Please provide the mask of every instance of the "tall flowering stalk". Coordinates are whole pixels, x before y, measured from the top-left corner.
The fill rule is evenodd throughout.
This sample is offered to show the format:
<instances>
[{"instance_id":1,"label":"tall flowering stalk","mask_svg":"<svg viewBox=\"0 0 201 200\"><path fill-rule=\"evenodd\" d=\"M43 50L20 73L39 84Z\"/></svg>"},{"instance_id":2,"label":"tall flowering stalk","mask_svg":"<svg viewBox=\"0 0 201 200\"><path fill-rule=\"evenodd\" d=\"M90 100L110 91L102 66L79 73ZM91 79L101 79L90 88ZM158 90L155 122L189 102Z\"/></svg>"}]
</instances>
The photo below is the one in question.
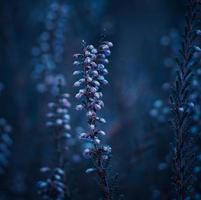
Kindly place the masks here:
<instances>
[{"instance_id":1,"label":"tall flowering stalk","mask_svg":"<svg viewBox=\"0 0 201 200\"><path fill-rule=\"evenodd\" d=\"M193 184L193 179L192 170L194 165L195 157L195 153L193 149L193 139L190 133L191 123L191 117L193 112L194 104L190 100L191 90L190 86L191 86L192 71L191 69L193 62L193 53L200 48L195 45L196 33L195 26L197 15L197 7L198 3L194 0L188 0L188 11L186 17L186 23L183 38L182 46L180 50L180 57L177 61L178 68L177 70L175 83L173 88L171 97L170 98L172 114L172 123L175 134L175 140L173 150L174 155L173 160L173 172L174 194L174 199L183 200L190 197Z\"/></svg>"},{"instance_id":2,"label":"tall flowering stalk","mask_svg":"<svg viewBox=\"0 0 201 200\"><path fill-rule=\"evenodd\" d=\"M59 80L58 87L58 94L56 98L55 102L51 102L48 104L49 110L47 114L48 119L47 124L51 129L54 134L55 148L56 152L55 169L50 169L49 167L45 167L41 168L41 172L47 174L47 179L44 181L40 181L38 185L39 185L39 192L43 199L54 200L59 200L70 199L69 188L66 180L66 176L65 167L68 155L68 141L71 137L71 134L69 132L71 128L69 124L70 116L68 113L68 111L70 104L68 100L69 94L62 92L62 82L63 81Z\"/></svg>"},{"instance_id":3,"label":"tall flowering stalk","mask_svg":"<svg viewBox=\"0 0 201 200\"><path fill-rule=\"evenodd\" d=\"M76 110L80 110L85 109L86 111L87 122L89 127L88 131L84 133L81 133L80 138L88 141L92 144L92 148L86 148L84 151L84 156L93 160L94 167L86 170L86 173L96 172L98 176L100 185L104 200L110 200L112 197L111 193L111 189L109 185L108 178L107 167L111 152L111 147L103 144L102 139L105 135L105 132L99 128L99 123L104 123L106 122L104 118L98 116L98 113L104 105L103 101L101 99L103 95L101 91L102 87L108 83L104 76L108 73L107 69L105 67L109 62L108 58L111 53L110 49L113 45L112 43L107 41L103 41L97 49L92 45L86 45L86 43L83 43L83 54L75 54L74 57L75 58L74 65L82 69L74 71L74 75L79 75L82 77L74 83L74 87L81 87L81 88L75 97L81 100L81 104L76 106Z\"/></svg>"}]
</instances>

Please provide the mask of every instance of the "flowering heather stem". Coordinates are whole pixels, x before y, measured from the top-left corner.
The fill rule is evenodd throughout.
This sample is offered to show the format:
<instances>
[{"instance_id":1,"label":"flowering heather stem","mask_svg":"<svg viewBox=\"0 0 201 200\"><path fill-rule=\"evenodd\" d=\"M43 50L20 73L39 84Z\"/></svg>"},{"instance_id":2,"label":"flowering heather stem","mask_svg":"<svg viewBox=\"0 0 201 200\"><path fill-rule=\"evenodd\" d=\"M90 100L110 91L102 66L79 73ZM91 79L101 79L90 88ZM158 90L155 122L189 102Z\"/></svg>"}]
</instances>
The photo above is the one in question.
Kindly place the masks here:
<instances>
[{"instance_id":1,"label":"flowering heather stem","mask_svg":"<svg viewBox=\"0 0 201 200\"><path fill-rule=\"evenodd\" d=\"M172 111L172 123L175 134L175 140L173 150L174 155L173 158L173 172L174 194L175 192L174 199L183 200L190 196L193 185L193 180L192 169L194 164L195 158L195 153L193 149L193 139L190 134L191 120L192 111L194 104L190 100L190 89L192 74L190 67L193 61L192 59L194 51L196 50L194 45L196 37L195 23L197 15L197 7L198 3L194 0L188 0L188 11L186 17L186 22L184 34L182 37L183 39L182 46L179 52L181 57L177 60L178 70L177 68L176 80L170 98L171 107Z\"/></svg>"},{"instance_id":2,"label":"flowering heather stem","mask_svg":"<svg viewBox=\"0 0 201 200\"><path fill-rule=\"evenodd\" d=\"M39 187L40 191L39 192L44 199L50 199L59 200L70 199L70 192L68 184L66 182L66 170L65 172L66 159L68 148L68 140L72 135L68 132L70 129L69 121L70 117L68 113L68 108L71 106L68 100L69 96L68 94L62 92L62 80L59 78L57 88L58 86L58 94L56 98L55 102L50 102L48 105L50 110L47 115L48 119L47 126L51 128L54 134L56 153L56 167L52 170L47 167L42 167L41 171L48 174L47 181L39 181Z\"/></svg>"},{"instance_id":3,"label":"flowering heather stem","mask_svg":"<svg viewBox=\"0 0 201 200\"><path fill-rule=\"evenodd\" d=\"M94 164L94 168L90 168L86 170L86 173L95 172L97 173L104 200L111 200L112 196L108 180L107 167L111 151L111 147L103 145L100 137L105 135L105 132L98 128L98 123L106 123L105 119L98 117L98 111L105 105L101 99L103 95L101 91L103 85L107 84L108 82L104 77L108 72L104 65L109 63L107 58L111 53L109 48L113 46L111 42L102 41L97 50L93 45L86 45L84 42L83 54L75 54L74 56L76 60L74 63L75 66L80 66L83 68L79 71L75 71L73 75L81 75L82 77L79 81L75 82L74 86L77 87L84 86L84 88L79 90L75 98L82 99L82 103L76 106L76 110L81 110L85 107L89 127L89 131L86 133L81 133L80 138L88 141L91 143L92 147L84 150L85 157L91 158Z\"/></svg>"}]
</instances>

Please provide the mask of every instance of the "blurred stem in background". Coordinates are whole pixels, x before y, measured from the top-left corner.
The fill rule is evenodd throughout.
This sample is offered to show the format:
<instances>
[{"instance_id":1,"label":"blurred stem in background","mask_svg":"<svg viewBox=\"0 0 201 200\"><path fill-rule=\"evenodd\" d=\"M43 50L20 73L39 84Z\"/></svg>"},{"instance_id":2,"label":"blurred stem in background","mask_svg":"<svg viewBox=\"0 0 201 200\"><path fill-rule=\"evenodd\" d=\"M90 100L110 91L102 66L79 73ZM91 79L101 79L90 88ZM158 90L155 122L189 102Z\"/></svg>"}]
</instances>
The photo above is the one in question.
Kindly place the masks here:
<instances>
[{"instance_id":1,"label":"blurred stem in background","mask_svg":"<svg viewBox=\"0 0 201 200\"><path fill-rule=\"evenodd\" d=\"M173 148L173 185L174 199L183 200L191 197L193 191L194 183L194 179L193 168L195 164L195 141L193 137L190 132L194 107L194 103L190 100L190 96L192 91L191 85L192 77L192 63L194 62L193 57L194 52L199 48L195 45L197 33L196 26L197 21L198 5L197 1L193 0L188 0L187 13L185 17L186 21L184 33L182 36L183 39L181 49L179 50L180 56L177 61L178 68L176 72L176 79L172 91L170 98L171 107L172 115L172 120L171 120L175 135L174 139Z\"/></svg>"}]
</instances>

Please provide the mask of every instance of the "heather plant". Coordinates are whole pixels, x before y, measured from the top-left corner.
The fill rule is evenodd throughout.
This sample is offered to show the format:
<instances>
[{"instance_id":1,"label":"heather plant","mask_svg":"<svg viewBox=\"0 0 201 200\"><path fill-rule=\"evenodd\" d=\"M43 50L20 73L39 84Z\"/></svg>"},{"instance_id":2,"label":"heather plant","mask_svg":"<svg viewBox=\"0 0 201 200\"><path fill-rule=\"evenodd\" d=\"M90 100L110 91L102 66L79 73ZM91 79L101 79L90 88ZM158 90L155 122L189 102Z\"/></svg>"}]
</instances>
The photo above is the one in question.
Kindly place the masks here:
<instances>
[{"instance_id":1,"label":"heather plant","mask_svg":"<svg viewBox=\"0 0 201 200\"><path fill-rule=\"evenodd\" d=\"M31 1L23 0L19 1L0 1L0 67L0 79L8 88L0 99L1 111L1 116L6 117L15 129L15 135L9 132L10 142L3 132L0 124L0 165L1 177L0 200L46 199L101 200L115 199L138 200L201 199L201 171L200 138L201 106L200 102L201 74L200 70L201 58L200 37L189 39L191 34L195 37L201 35L199 30L193 25L192 33L188 31L188 25L191 21L187 15L187 34L180 38L179 30L183 24L184 2L179 0L172 1L166 0L147 1L129 0L123 3L119 0L101 0L67 1L63 0ZM65 92L64 86L72 83L73 76L67 76L76 68L74 75L80 77L74 85L80 87L77 96L79 102L75 111L71 112L71 130L66 130L68 124L62 113L64 109L59 100ZM107 34L116 45L112 50L112 65L108 65L111 44L102 40L96 45L92 46L83 42L83 48L81 54L76 54L74 65L69 65L72 61L71 53L80 42L81 38L91 41L95 41L102 30L107 30ZM188 63L181 53L188 54L187 45L191 46L192 55ZM109 78L110 90L105 90L104 85L108 83L106 79L107 69L111 73ZM114 189L123 191L125 197L118 198ZM38 187L39 197L32 186L39 180ZM68 87L70 95L78 87ZM171 92L173 101L168 105L168 97ZM114 171L120 172L120 176L113 178ZM5 155L7 164L1 166L1 160L5 161ZM169 119L173 120L173 127L169 126ZM196 19L194 25L200 25L200 21ZM178 67L175 59L176 55L180 63ZM4 87L0 82L0 95ZM38 38L33 48L33 38ZM65 131L65 137L57 137L60 132L63 136ZM172 174L174 185L170 184ZM58 147L62 147L62 151L57 151ZM29 52L32 48L31 61ZM30 81L30 74L35 81ZM104 117L109 123L104 124ZM181 198L180 190L184 191ZM76 101L71 101L74 107ZM59 83L58 88L58 79L63 79ZM173 174L170 166L174 167ZM190 92L184 96L185 91ZM183 47L179 44L183 41ZM117 184L121 188L115 188ZM11 149L13 154L8 153Z\"/></svg>"},{"instance_id":2,"label":"heather plant","mask_svg":"<svg viewBox=\"0 0 201 200\"><path fill-rule=\"evenodd\" d=\"M188 0L188 9L186 17L186 22L185 29L184 33L182 37L183 39L182 46L180 50L180 56L177 60L177 64L176 79L172 91L170 98L170 102L172 114L172 120L171 120L174 132L173 155L173 185L174 199L180 199L182 200L191 196L194 182L193 170L195 159L195 154L193 137L190 133L192 115L194 107L194 103L190 100L191 90L192 73L193 53L198 50L198 48L195 43L197 34L196 27L198 7L198 2L192 0Z\"/></svg>"},{"instance_id":3,"label":"heather plant","mask_svg":"<svg viewBox=\"0 0 201 200\"><path fill-rule=\"evenodd\" d=\"M160 148L160 144L164 146L164 151L158 155L157 170L158 176L160 176L160 180L153 189L152 192L153 199L169 199L171 198L169 194L170 188L169 186L162 186L165 181L166 177L169 176L171 169L171 151L169 148L169 144L171 140L169 133L171 131L171 127L169 127L169 120L171 116L171 108L168 102L168 95L171 90L171 82L175 74L175 63L176 65L175 57L178 53L180 45L180 39L179 32L175 29L171 28L171 30L166 34L161 36L160 40L160 44L165 55L163 59L163 71L165 72L165 76L163 82L161 86L161 90L163 91L162 96L154 101L151 108L149 112L153 124L154 130L157 134L158 148ZM163 144L164 140L166 144ZM163 140L160 139L163 138Z\"/></svg>"},{"instance_id":4,"label":"heather plant","mask_svg":"<svg viewBox=\"0 0 201 200\"><path fill-rule=\"evenodd\" d=\"M200 71L200 53L198 47L195 48L198 51L194 51L192 56L191 67L193 70L193 75L191 83L191 91L190 98L191 100L196 106L192 114L193 115L192 120L192 124L190 132L195 135L200 133L200 128L200 103L199 105L200 99L200 76L201 72ZM180 41L178 31L172 30L171 31L168 35L164 35L161 39L161 45L165 47L168 55L164 60L164 66L169 69L170 76L169 79L171 79L175 72L175 68L174 67L176 63L174 58L174 54L175 56L179 50L179 43ZM152 107L150 111L150 116L157 120L158 122L163 123L167 123L167 122L170 117L170 105L163 99L158 99L156 100L155 100ZM166 82L162 85L162 89L166 92L167 91L169 92L171 88L171 80L166 80ZM197 30L196 33L199 37L200 33L199 30Z\"/></svg>"},{"instance_id":5,"label":"heather plant","mask_svg":"<svg viewBox=\"0 0 201 200\"><path fill-rule=\"evenodd\" d=\"M90 158L92 161L94 166L84 171L88 174L95 172L98 176L100 188L101 188L102 194L104 200L112 200L112 191L110 187L108 174L107 169L111 155L111 147L108 145L104 145L102 140L106 133L99 128L99 123L106 123L106 120L103 118L98 116L98 111L105 105L101 99L103 95L101 91L103 86L109 82L104 77L108 72L105 66L109 63L108 57L109 57L111 53L110 48L114 45L110 42L106 41L102 41L97 49L92 45L88 45L83 41L83 53L79 54L74 54L75 61L73 63L75 67L81 68L77 70L72 74L82 76L79 80L74 83L74 87L81 87L80 91L74 96L78 99L81 99L81 104L77 105L75 109L79 111L85 109L86 111L87 122L90 130L80 134L80 138L87 141L91 143L90 147L85 149L83 153L86 158Z\"/></svg>"},{"instance_id":6,"label":"heather plant","mask_svg":"<svg viewBox=\"0 0 201 200\"><path fill-rule=\"evenodd\" d=\"M199 47L196 45L192 47L195 49L192 52L192 57L189 66L193 71L193 75L190 82L190 89L189 100L194 109L191 109L191 119L189 128L190 128L189 132L195 139L194 147L196 144L196 148L200 149L199 141L200 133L200 93L200 54L201 56ZM177 55L179 50L180 37L179 36L178 31L172 30L168 35L164 35L161 39L161 45L166 48L165 50L168 55L164 60L164 66L169 69L170 76L169 80L163 84L162 89L169 92L171 89L171 80L175 73L175 67L176 62L173 55ZM154 102L152 109L150 111L150 115L160 123L163 123L163 125L166 125L171 115L171 108L163 99L159 99ZM193 168L192 172L196 181L195 187L193 193L194 198L198 197L200 192L199 183L200 161L200 155L199 153L196 156L196 162ZM194 31L195 37L200 35L200 30ZM166 164L169 169L169 162L166 162ZM159 125L157 129L160 129ZM169 157L169 153L168 155L165 157ZM168 131L165 132L168 134ZM200 150L196 151L199 152Z\"/></svg>"},{"instance_id":7,"label":"heather plant","mask_svg":"<svg viewBox=\"0 0 201 200\"><path fill-rule=\"evenodd\" d=\"M66 169L67 161L69 161L70 153L69 144L69 140L71 137L70 130L71 128L69 123L70 117L68 110L71 106L68 99L70 95L62 92L63 84L62 79L58 79L57 92L55 101L48 103L49 111L47 115L48 120L46 124L51 130L55 143L54 147L56 156L53 169L49 167L42 167L41 172L45 175L46 179L38 182L39 193L43 199L58 200L66 199L70 199L69 187L67 179Z\"/></svg>"},{"instance_id":8,"label":"heather plant","mask_svg":"<svg viewBox=\"0 0 201 200\"><path fill-rule=\"evenodd\" d=\"M45 92L49 92L53 94L56 93L55 90L57 88L56 83L58 78L63 75L60 74L58 69L62 63L64 59L64 54L65 46L64 48L65 40L65 35L67 27L66 25L69 13L69 8L67 4L60 3L56 1L51 3L48 9L46 17L44 22L45 26L45 30L41 34L38 40L38 44L36 47L32 48L32 52L34 69L32 74L34 79L36 80L37 86L37 90L42 93Z\"/></svg>"}]
</instances>

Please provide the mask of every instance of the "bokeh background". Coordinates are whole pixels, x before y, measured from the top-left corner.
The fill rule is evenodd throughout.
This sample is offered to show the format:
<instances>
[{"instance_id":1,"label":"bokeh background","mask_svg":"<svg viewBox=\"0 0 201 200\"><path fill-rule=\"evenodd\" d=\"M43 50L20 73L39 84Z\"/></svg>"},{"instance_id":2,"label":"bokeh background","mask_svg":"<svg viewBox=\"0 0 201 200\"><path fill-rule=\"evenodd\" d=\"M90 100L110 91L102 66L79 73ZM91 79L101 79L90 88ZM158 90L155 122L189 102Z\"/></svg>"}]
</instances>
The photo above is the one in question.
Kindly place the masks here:
<instances>
[{"instance_id":1,"label":"bokeh background","mask_svg":"<svg viewBox=\"0 0 201 200\"><path fill-rule=\"evenodd\" d=\"M168 109L164 106L168 100L169 85L174 65L174 58L179 47L179 34L184 23L185 1L181 0L123 0L66 0L61 1L35 0L6 1L0 0L0 117L5 118L8 124L13 128L9 135L11 142L6 150L8 155L5 159L2 151L0 155L0 162L3 162L0 181L0 200L11 200L40 199L37 193L36 183L41 178L40 166L49 165L53 162L53 142L51 138L51 134L45 126L46 120L47 104L54 96L54 90L53 86L56 77L64 76L66 81L65 89L71 96L72 107L70 111L73 140L72 141L72 153L70 157L69 178L76 199L99 199L99 193L93 176L84 173L86 167L90 165L89 161L85 160L82 155L82 144L77 138L78 133L86 126L84 115L75 111L76 100L74 99L75 91L72 84L76 79L72 75L74 69L73 64L73 54L80 52L82 39L91 44L96 44L100 37L104 34L107 40L112 41L114 45L112 52L108 78L109 84L104 91L104 99L105 107L101 112L108 122L104 127L108 134L106 142L112 146L113 152L113 157L111 165L111 174L118 173L117 192L129 200L162 199L170 199L170 190L171 184L169 163L170 159L170 144L174 133L169 127L168 122L164 116L168 113ZM51 49L47 57L44 52L47 48Z\"/></svg>"}]
</instances>

